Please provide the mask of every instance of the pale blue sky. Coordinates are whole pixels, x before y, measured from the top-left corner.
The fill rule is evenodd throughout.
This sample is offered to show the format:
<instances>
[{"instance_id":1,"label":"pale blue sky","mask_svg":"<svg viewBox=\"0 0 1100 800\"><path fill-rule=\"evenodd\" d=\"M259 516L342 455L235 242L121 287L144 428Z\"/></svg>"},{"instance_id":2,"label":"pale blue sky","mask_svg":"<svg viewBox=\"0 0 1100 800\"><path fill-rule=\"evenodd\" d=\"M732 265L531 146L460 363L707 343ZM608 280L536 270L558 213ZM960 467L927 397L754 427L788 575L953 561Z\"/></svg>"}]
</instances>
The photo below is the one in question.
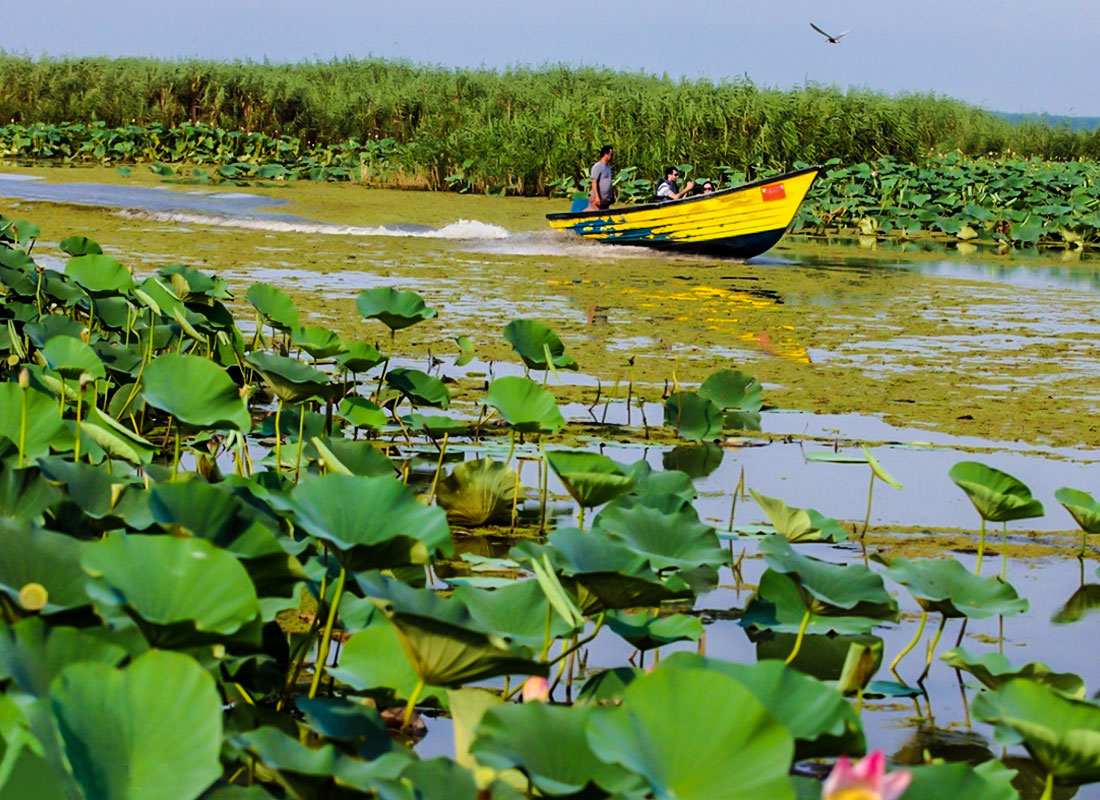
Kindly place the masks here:
<instances>
[{"instance_id":1,"label":"pale blue sky","mask_svg":"<svg viewBox=\"0 0 1100 800\"><path fill-rule=\"evenodd\" d=\"M369 55L443 65L503 67L514 64L579 63L718 80L746 75L758 86L789 87L807 82L866 87L888 93L919 91L951 96L994 110L1100 116L1100 92L1096 88L1097 38L1100 33L1100 4L1089 0L920 0L742 1L738 0L558 0L554 2L414 0L309 0L192 0L168 3L161 0L47 0L49 12L39 3L13 3L3 10L0 50L25 55L128 55L293 61ZM810 20L830 32L854 29L839 45L830 45L809 27Z\"/></svg>"}]
</instances>

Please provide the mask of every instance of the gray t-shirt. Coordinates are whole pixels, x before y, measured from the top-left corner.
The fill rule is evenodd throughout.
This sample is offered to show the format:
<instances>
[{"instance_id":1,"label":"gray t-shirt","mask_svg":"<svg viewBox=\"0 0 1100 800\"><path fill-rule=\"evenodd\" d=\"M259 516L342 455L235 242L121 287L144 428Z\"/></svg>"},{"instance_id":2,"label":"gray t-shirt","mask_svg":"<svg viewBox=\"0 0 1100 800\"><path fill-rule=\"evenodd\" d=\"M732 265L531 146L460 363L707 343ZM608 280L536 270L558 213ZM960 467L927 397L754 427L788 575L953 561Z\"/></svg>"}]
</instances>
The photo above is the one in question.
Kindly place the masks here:
<instances>
[{"instance_id":1,"label":"gray t-shirt","mask_svg":"<svg viewBox=\"0 0 1100 800\"><path fill-rule=\"evenodd\" d=\"M591 179L597 182L597 189L601 202L610 202L612 195L612 172L610 166L601 160L596 162L592 167L591 172Z\"/></svg>"}]
</instances>

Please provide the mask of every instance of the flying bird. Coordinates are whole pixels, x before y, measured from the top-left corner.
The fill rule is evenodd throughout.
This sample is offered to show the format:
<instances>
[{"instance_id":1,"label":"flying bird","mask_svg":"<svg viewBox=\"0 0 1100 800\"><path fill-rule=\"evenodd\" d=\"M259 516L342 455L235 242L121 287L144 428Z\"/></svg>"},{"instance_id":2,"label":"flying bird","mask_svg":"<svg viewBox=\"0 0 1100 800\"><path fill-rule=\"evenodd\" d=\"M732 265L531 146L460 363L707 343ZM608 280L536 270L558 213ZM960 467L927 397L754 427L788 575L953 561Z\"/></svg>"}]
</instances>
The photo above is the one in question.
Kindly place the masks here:
<instances>
[{"instance_id":1,"label":"flying bird","mask_svg":"<svg viewBox=\"0 0 1100 800\"><path fill-rule=\"evenodd\" d=\"M835 36L830 35L811 22L810 24L813 29L825 37L828 43L838 44L841 38L851 32L851 29L846 30Z\"/></svg>"}]
</instances>

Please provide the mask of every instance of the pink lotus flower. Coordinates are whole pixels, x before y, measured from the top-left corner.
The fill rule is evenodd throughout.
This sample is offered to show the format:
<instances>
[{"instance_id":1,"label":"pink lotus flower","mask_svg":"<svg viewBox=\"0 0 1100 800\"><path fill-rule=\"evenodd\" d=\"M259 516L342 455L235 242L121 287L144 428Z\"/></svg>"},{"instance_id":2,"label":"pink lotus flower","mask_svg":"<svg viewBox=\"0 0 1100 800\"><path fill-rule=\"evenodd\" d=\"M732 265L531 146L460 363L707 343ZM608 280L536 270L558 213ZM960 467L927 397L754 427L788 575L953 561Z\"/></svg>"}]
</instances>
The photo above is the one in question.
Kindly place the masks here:
<instances>
[{"instance_id":1,"label":"pink lotus flower","mask_svg":"<svg viewBox=\"0 0 1100 800\"><path fill-rule=\"evenodd\" d=\"M522 693L522 699L524 703L531 702L546 702L549 698L549 686L546 678L535 676L530 676L526 680L523 686Z\"/></svg>"},{"instance_id":2,"label":"pink lotus flower","mask_svg":"<svg viewBox=\"0 0 1100 800\"><path fill-rule=\"evenodd\" d=\"M840 757L823 785L823 800L895 800L903 795L911 780L911 773L903 769L886 775L886 760L883 751L877 749L853 765L847 757Z\"/></svg>"}]
</instances>

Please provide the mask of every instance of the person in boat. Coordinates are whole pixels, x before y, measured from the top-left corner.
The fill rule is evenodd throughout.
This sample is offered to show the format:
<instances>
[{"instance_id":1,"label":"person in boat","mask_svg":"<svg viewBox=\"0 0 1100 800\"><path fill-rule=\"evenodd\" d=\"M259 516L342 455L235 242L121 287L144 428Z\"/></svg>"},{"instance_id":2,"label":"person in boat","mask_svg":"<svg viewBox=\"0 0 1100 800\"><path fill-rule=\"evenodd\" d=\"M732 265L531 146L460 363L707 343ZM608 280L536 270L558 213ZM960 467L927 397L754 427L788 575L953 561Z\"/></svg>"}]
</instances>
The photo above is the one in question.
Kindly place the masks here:
<instances>
[{"instance_id":1,"label":"person in boat","mask_svg":"<svg viewBox=\"0 0 1100 800\"><path fill-rule=\"evenodd\" d=\"M702 189L702 193L705 194L713 193L715 190L715 185L709 180L704 182Z\"/></svg>"},{"instance_id":2,"label":"person in boat","mask_svg":"<svg viewBox=\"0 0 1100 800\"><path fill-rule=\"evenodd\" d=\"M665 176L657 185L656 190L657 202L663 202L673 200L678 200L688 195L695 186L694 182L689 180L682 191L679 187L677 182L682 175L681 171L676 167L669 167L666 171Z\"/></svg>"},{"instance_id":3,"label":"person in boat","mask_svg":"<svg viewBox=\"0 0 1100 800\"><path fill-rule=\"evenodd\" d=\"M589 206L586 210L603 210L609 208L613 201L612 176L610 165L614 152L613 145L604 145L599 152L599 158L593 165L591 169L591 186L589 196Z\"/></svg>"}]
</instances>

